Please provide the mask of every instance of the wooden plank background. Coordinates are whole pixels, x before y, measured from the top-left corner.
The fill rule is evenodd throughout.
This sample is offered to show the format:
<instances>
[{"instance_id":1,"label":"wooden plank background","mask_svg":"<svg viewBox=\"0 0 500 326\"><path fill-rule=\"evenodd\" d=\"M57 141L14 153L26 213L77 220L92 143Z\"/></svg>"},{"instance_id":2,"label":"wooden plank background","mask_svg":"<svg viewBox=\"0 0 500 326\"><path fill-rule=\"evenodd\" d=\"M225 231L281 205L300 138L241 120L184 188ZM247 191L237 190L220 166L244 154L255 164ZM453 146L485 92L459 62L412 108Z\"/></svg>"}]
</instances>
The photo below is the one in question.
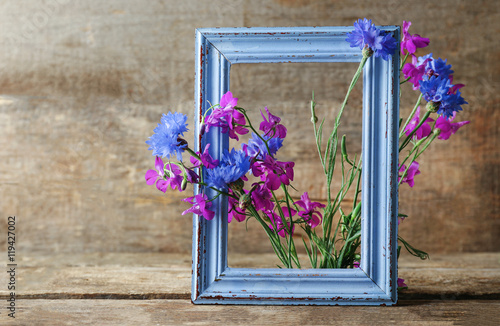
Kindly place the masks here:
<instances>
[{"instance_id":1,"label":"wooden plank background","mask_svg":"<svg viewBox=\"0 0 500 326\"><path fill-rule=\"evenodd\" d=\"M403 20L413 21L412 32L432 39L428 51L452 64L456 82L467 84L462 93L469 104L459 118L473 121L448 141L438 141L420 162L422 174L418 176L413 190L403 185L400 197L400 211L411 216L400 226L401 234L430 254L448 252L490 252L500 250L499 172L500 52L496 35L500 30L500 1L395 1L309 1L305 0L253 1L224 0L204 1L138 1L5 0L0 3L0 217L0 234L5 234L7 215L17 215L18 252L33 255L112 253L175 253L189 256L191 248L191 217L180 215L189 206L180 201L188 193L168 192L166 196L144 182L144 173L154 167L154 159L144 142L150 136L162 113L172 109L186 114L193 120L194 58L194 30L199 27L266 26L310 26L351 25L358 18L369 17L378 25L401 25ZM241 104L255 113L265 105L282 117L291 132L280 158L297 160L295 184L298 189L308 191L317 199L324 199L320 177L314 167L311 128L308 115L310 95L314 89L321 113L331 118L338 108L353 69L351 65L308 64L234 66L230 85ZM230 226L230 253L268 253L272 250L256 224L250 222L248 235L244 224ZM343 131L350 137L350 149L359 149L360 125L357 100L352 99ZM401 112L409 113L414 97L402 100Z\"/></svg>"}]
</instances>

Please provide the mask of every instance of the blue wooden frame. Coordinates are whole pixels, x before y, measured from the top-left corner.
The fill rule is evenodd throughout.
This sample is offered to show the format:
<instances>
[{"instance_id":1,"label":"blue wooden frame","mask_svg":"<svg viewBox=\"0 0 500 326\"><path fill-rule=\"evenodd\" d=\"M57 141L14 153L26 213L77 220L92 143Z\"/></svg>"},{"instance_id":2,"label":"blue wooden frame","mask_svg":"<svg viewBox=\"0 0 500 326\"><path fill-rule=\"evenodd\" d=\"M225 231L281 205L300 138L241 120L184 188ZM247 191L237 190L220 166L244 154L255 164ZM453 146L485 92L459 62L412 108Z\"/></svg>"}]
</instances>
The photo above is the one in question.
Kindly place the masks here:
<instances>
[{"instance_id":1,"label":"blue wooden frame","mask_svg":"<svg viewBox=\"0 0 500 326\"><path fill-rule=\"evenodd\" d=\"M213 202L216 213L215 218L210 221L195 215L193 219L192 302L198 304L339 305L392 305L397 299L397 194L399 95L399 50L387 61L372 56L368 61L363 74L363 126L362 149L363 156L362 193L361 263L358 269L263 269L231 268L227 267L227 199L220 198ZM228 148L229 140L226 134L222 134L215 128L211 128L209 133L203 136L203 144L200 144L200 123L202 115L212 103L218 103L222 95L229 90L229 72L232 64L241 63L318 62L361 62L361 50L352 47L344 40L353 27L296 27L292 28L209 28L196 30L196 59L195 100L196 104L195 133L195 150L209 141L211 154L215 158L219 158L224 148ZM385 26L379 28L390 33L399 41L400 26Z\"/></svg>"}]
</instances>

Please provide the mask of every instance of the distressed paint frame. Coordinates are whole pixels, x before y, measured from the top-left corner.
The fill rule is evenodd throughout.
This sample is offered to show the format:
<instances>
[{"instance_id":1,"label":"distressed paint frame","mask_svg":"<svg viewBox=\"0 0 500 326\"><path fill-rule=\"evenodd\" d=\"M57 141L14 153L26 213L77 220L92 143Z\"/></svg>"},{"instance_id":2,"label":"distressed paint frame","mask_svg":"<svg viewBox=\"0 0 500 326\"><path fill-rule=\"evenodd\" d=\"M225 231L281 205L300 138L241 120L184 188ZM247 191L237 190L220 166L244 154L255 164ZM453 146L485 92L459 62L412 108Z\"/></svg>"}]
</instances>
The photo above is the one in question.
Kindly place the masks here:
<instances>
[{"instance_id":1,"label":"distressed paint frame","mask_svg":"<svg viewBox=\"0 0 500 326\"><path fill-rule=\"evenodd\" d=\"M391 305L397 302L397 202L399 95L399 51L397 49L389 62L372 56L368 61L363 71L363 125L362 148L363 157L362 196L361 260L359 269L265 269L231 268L227 267L227 201L220 197L212 203L217 215L211 222L195 214L193 218L192 301L196 304L337 305ZM230 65L240 63L320 62L360 62L362 56L359 48L351 48L344 38L353 27L295 27L291 28L206 28L196 30L195 125L195 151L209 142L211 156L218 159L229 143L228 134L221 134L216 127L205 134L201 145L200 126L201 116L209 107L211 103L218 103L222 95L229 90ZM398 41L399 50L400 26L382 26L382 30L392 34ZM195 195L200 190L195 187Z\"/></svg>"}]
</instances>

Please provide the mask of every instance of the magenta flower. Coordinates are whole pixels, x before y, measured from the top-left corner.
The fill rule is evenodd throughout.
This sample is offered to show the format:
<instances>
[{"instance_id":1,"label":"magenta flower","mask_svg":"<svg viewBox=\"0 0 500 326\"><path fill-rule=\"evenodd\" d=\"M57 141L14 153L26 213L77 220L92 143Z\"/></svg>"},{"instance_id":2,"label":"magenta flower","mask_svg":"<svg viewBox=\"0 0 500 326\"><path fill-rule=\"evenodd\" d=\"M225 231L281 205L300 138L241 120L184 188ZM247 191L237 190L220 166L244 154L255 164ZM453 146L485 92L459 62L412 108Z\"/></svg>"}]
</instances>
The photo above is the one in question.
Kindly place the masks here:
<instances>
[{"instance_id":1,"label":"magenta flower","mask_svg":"<svg viewBox=\"0 0 500 326\"><path fill-rule=\"evenodd\" d=\"M231 110L235 108L233 107L236 107L238 99L233 97L232 92L229 91L222 96L219 104L222 109L225 110Z\"/></svg>"},{"instance_id":2,"label":"magenta flower","mask_svg":"<svg viewBox=\"0 0 500 326\"><path fill-rule=\"evenodd\" d=\"M156 157L155 162L155 166L156 170L148 170L146 173L145 178L148 185L152 185L156 183L156 185L157 189L165 193L167 189L168 185L167 186L167 181L163 179L164 175L165 175L164 170L164 164L161 158L157 156Z\"/></svg>"},{"instance_id":3,"label":"magenta flower","mask_svg":"<svg viewBox=\"0 0 500 326\"><path fill-rule=\"evenodd\" d=\"M264 186L265 185L254 184L255 189L251 192L251 197L253 201L255 209L258 211L271 211L274 206L273 202L271 201L272 197L272 195L269 189Z\"/></svg>"},{"instance_id":4,"label":"magenta flower","mask_svg":"<svg viewBox=\"0 0 500 326\"><path fill-rule=\"evenodd\" d=\"M360 266L360 262L358 261L354 261L353 264L353 268L359 268Z\"/></svg>"},{"instance_id":5,"label":"magenta flower","mask_svg":"<svg viewBox=\"0 0 500 326\"><path fill-rule=\"evenodd\" d=\"M268 211L267 214L271 221L271 223L269 226L271 230L276 230L279 235L284 238L288 234L293 235L295 227L295 225L291 225L290 221L283 221L281 217L273 211ZM296 214L296 211L293 209L288 210L288 207L282 207L283 214L285 218L290 218ZM290 231L290 226L291 228L291 234Z\"/></svg>"},{"instance_id":6,"label":"magenta flower","mask_svg":"<svg viewBox=\"0 0 500 326\"><path fill-rule=\"evenodd\" d=\"M219 162L218 160L214 160L210 155L208 151L210 144L207 144L203 152L204 153L198 152L197 153L201 159L199 160L192 156L190 158L190 162L195 166L193 167L198 167L201 165L205 166L207 168L212 169L218 166Z\"/></svg>"},{"instance_id":7,"label":"magenta flower","mask_svg":"<svg viewBox=\"0 0 500 326\"><path fill-rule=\"evenodd\" d=\"M455 134L458 129L463 126L470 123L470 121L465 121L454 123L452 123L452 122L456 115L456 111L451 118L449 120L443 116L438 117L435 127L441 130L440 135L439 133L438 139L445 140L449 139L449 137L453 134Z\"/></svg>"},{"instance_id":8,"label":"magenta flower","mask_svg":"<svg viewBox=\"0 0 500 326\"><path fill-rule=\"evenodd\" d=\"M427 118L426 120L420 127L413 135L413 139L419 140L428 136L432 131L432 129L429 123L434 121L435 120L431 118ZM418 125L420 122L420 106L419 106L416 111L414 116L408 124L404 130L406 135L409 136Z\"/></svg>"},{"instance_id":9,"label":"magenta flower","mask_svg":"<svg viewBox=\"0 0 500 326\"><path fill-rule=\"evenodd\" d=\"M408 33L408 31L412 23L410 22L403 21L403 35L401 43L401 54L405 55L404 54L404 49L410 54L414 54L417 48L423 48L428 46L430 42L428 38L424 38L417 34L412 35Z\"/></svg>"},{"instance_id":10,"label":"magenta flower","mask_svg":"<svg viewBox=\"0 0 500 326\"><path fill-rule=\"evenodd\" d=\"M260 177L264 184L266 188L273 191L280 188L281 184L288 185L293 181L294 173L293 169L294 165L294 162L282 162L275 160L272 156L268 155L264 158L264 161L259 161L255 162L252 166L252 172L255 176Z\"/></svg>"},{"instance_id":11,"label":"magenta flower","mask_svg":"<svg viewBox=\"0 0 500 326\"><path fill-rule=\"evenodd\" d=\"M214 109L209 116L205 119L204 132L208 132L211 126L220 127L222 133L227 133L230 138L237 140L239 140L238 133L240 136L249 132L244 126L246 122L244 115L235 109L238 99L233 97L231 92L228 92L222 96L219 106Z\"/></svg>"},{"instance_id":12,"label":"magenta flower","mask_svg":"<svg viewBox=\"0 0 500 326\"><path fill-rule=\"evenodd\" d=\"M266 110L268 117L268 121L265 117L261 109L261 113L263 120L260 125L260 130L263 131L265 136L281 138L281 139L285 138L287 133L287 129L280 123L281 119L279 117L272 115L269 111L267 107L265 107L265 112Z\"/></svg>"},{"instance_id":13,"label":"magenta flower","mask_svg":"<svg viewBox=\"0 0 500 326\"><path fill-rule=\"evenodd\" d=\"M409 186L412 187L414 186L414 177L419 174L422 173L418 170L419 166L419 163L415 161L410 164L410 166L406 174L403 178L402 184L403 183L408 183ZM403 164L399 170L400 173L404 173L407 167ZM398 183L401 179L401 176L398 177Z\"/></svg>"},{"instance_id":14,"label":"magenta flower","mask_svg":"<svg viewBox=\"0 0 500 326\"><path fill-rule=\"evenodd\" d=\"M191 213L203 216L207 220L211 220L214 218L215 212L208 209L212 206L212 204L205 194L199 194L194 196L183 199L183 201L187 202L193 205L192 207L182 212L182 216L188 213Z\"/></svg>"},{"instance_id":15,"label":"magenta flower","mask_svg":"<svg viewBox=\"0 0 500 326\"><path fill-rule=\"evenodd\" d=\"M409 287L404 283L404 279L398 278L397 282L398 288L398 290L402 289L406 289Z\"/></svg>"},{"instance_id":16,"label":"magenta flower","mask_svg":"<svg viewBox=\"0 0 500 326\"><path fill-rule=\"evenodd\" d=\"M409 80L413 85L413 89L415 90L419 89L421 80L426 72L426 66L428 61L432 60L432 58L426 58L423 62L419 64L419 61L416 56L412 55L412 61L410 64L409 62L404 65L402 71L405 78L410 78Z\"/></svg>"},{"instance_id":17,"label":"magenta flower","mask_svg":"<svg viewBox=\"0 0 500 326\"><path fill-rule=\"evenodd\" d=\"M243 209L239 209L239 201L236 199L230 196L228 196L228 204L229 208L228 213L228 223L230 223L233 219L233 218L240 222L244 221L246 218L245 211L247 210Z\"/></svg>"},{"instance_id":18,"label":"magenta flower","mask_svg":"<svg viewBox=\"0 0 500 326\"><path fill-rule=\"evenodd\" d=\"M322 221L322 214L315 209L326 207L325 205L318 202L311 202L307 192L304 192L302 196L301 195L301 200L295 202L295 204L303 208L305 211L299 211L298 215L302 217L306 223L310 225L312 229L313 228L319 225Z\"/></svg>"}]
</instances>

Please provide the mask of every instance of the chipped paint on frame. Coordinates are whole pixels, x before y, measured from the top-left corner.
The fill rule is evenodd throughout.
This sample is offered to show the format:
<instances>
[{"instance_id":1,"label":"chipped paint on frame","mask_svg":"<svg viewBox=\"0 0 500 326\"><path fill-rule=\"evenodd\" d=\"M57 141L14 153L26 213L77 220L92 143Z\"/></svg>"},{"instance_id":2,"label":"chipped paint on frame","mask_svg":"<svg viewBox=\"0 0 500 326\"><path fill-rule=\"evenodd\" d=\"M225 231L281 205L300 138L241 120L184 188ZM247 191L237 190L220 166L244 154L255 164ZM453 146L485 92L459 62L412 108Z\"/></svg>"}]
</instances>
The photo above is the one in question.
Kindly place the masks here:
<instances>
[{"instance_id":1,"label":"chipped paint on frame","mask_svg":"<svg viewBox=\"0 0 500 326\"><path fill-rule=\"evenodd\" d=\"M399 50L387 61L373 57L369 59L363 73L363 135L362 146L363 158L362 193L361 264L359 269L263 269L229 268L227 264L227 203L220 197L213 203L217 216L210 222L195 214L193 218L192 302L198 304L318 305L393 305L397 300L397 267L396 248L392 245L397 242L397 190L399 95ZM320 62L360 62L361 51L345 42L346 35L353 27L296 27L292 28L209 28L196 30L195 125L195 151L205 147L203 142L210 142L210 154L217 160L224 149L229 147L228 135L221 134L213 127L202 139L200 134L201 118L211 103L218 103L222 95L229 90L230 65L241 63ZM381 29L390 33L399 41L400 27L384 25ZM195 187L195 195L200 188Z\"/></svg>"}]
</instances>

